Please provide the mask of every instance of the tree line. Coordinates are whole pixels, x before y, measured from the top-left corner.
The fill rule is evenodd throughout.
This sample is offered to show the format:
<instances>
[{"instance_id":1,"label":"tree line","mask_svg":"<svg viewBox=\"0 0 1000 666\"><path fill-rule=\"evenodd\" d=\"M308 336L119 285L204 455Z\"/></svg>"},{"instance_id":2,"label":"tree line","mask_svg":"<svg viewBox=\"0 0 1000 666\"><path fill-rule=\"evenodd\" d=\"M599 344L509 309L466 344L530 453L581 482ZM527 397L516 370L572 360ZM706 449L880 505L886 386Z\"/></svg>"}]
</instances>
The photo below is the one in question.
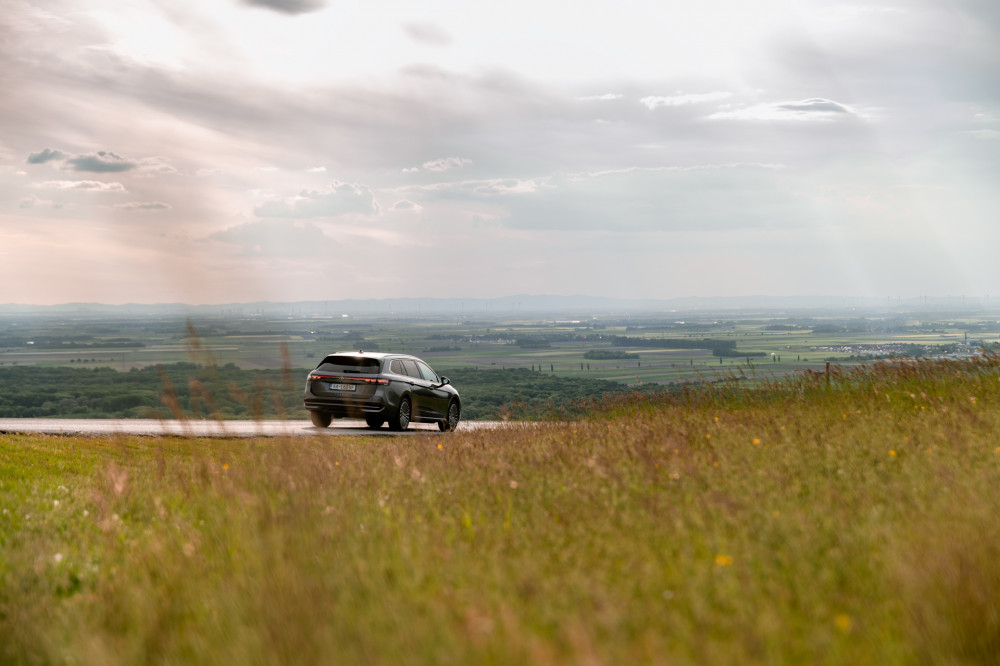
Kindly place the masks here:
<instances>
[{"instance_id":1,"label":"tree line","mask_svg":"<svg viewBox=\"0 0 1000 666\"><path fill-rule=\"evenodd\" d=\"M55 368L32 366L0 367L0 418L138 418L307 419L303 403L304 373L283 369L248 370L229 363L221 366L179 362L121 372L109 367L81 368ZM635 392L636 388L603 379L563 377L521 369L451 369L443 372L460 392L465 420L565 418L577 414L579 404L607 395ZM666 389L653 385L641 387L643 391L654 392Z\"/></svg>"}]
</instances>

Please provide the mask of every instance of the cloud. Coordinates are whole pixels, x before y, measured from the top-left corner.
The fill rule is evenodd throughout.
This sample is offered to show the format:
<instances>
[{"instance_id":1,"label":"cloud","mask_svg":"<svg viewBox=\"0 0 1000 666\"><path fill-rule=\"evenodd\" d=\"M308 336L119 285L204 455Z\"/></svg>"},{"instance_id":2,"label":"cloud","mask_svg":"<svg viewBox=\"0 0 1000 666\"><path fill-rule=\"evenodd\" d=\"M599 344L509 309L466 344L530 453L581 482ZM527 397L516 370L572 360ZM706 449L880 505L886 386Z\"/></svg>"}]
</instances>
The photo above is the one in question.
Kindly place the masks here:
<instances>
[{"instance_id":1,"label":"cloud","mask_svg":"<svg viewBox=\"0 0 1000 666\"><path fill-rule=\"evenodd\" d=\"M651 110L663 107L668 107L681 106L718 100L728 98L733 94L729 92L720 91L716 92L693 94L687 94L679 92L672 96L649 96L641 98L639 102Z\"/></svg>"},{"instance_id":2,"label":"cloud","mask_svg":"<svg viewBox=\"0 0 1000 666\"><path fill-rule=\"evenodd\" d=\"M818 121L830 121L838 118L861 117L855 110L848 106L828 99L818 98L811 98L806 100L757 104L742 108L721 110L709 116L710 119L763 120Z\"/></svg>"},{"instance_id":3,"label":"cloud","mask_svg":"<svg viewBox=\"0 0 1000 666\"><path fill-rule=\"evenodd\" d=\"M390 211L395 212L403 212L418 213L423 211L423 207L415 202L407 200L401 200L396 202L390 207Z\"/></svg>"},{"instance_id":4,"label":"cloud","mask_svg":"<svg viewBox=\"0 0 1000 666\"><path fill-rule=\"evenodd\" d=\"M18 208L25 209L36 207L42 207L61 208L62 204L47 200L42 199L34 195L30 195L30 196L23 198L19 201Z\"/></svg>"},{"instance_id":5,"label":"cloud","mask_svg":"<svg viewBox=\"0 0 1000 666\"><path fill-rule=\"evenodd\" d=\"M143 177L166 176L175 175L179 173L177 169L168 163L167 159L163 157L150 157L136 161L136 175Z\"/></svg>"},{"instance_id":6,"label":"cloud","mask_svg":"<svg viewBox=\"0 0 1000 666\"><path fill-rule=\"evenodd\" d=\"M311 223L295 223L273 220L260 220L228 228L210 235L208 239L240 247L248 255L271 257L293 257L313 254L318 250L333 246L333 241L319 227Z\"/></svg>"},{"instance_id":7,"label":"cloud","mask_svg":"<svg viewBox=\"0 0 1000 666\"><path fill-rule=\"evenodd\" d=\"M76 181L61 180L59 181L46 181L38 183L32 186L41 189L76 190L99 192L126 192L125 188L121 183L115 182L91 181L92 180Z\"/></svg>"},{"instance_id":8,"label":"cloud","mask_svg":"<svg viewBox=\"0 0 1000 666\"><path fill-rule=\"evenodd\" d=\"M450 199L467 197L474 198L534 193L549 186L546 179L495 178L475 180L444 182L404 189L421 192L433 196Z\"/></svg>"},{"instance_id":9,"label":"cloud","mask_svg":"<svg viewBox=\"0 0 1000 666\"><path fill-rule=\"evenodd\" d=\"M55 160L62 160L69 156L61 150L46 148L41 151L36 153L30 153L26 161L28 164L43 164Z\"/></svg>"},{"instance_id":10,"label":"cloud","mask_svg":"<svg viewBox=\"0 0 1000 666\"><path fill-rule=\"evenodd\" d=\"M850 113L850 110L845 106L833 101L820 98L813 98L797 102L792 102L775 105L779 108L793 112L812 113Z\"/></svg>"},{"instance_id":11,"label":"cloud","mask_svg":"<svg viewBox=\"0 0 1000 666\"><path fill-rule=\"evenodd\" d=\"M444 171L456 168L462 168L473 163L472 160L458 157L450 157L446 158L442 158L426 162L422 165L424 169L431 171Z\"/></svg>"},{"instance_id":12,"label":"cloud","mask_svg":"<svg viewBox=\"0 0 1000 666\"><path fill-rule=\"evenodd\" d=\"M411 22L403 25L404 32L414 41L433 46L445 46L451 43L451 37L447 32L438 26L433 24Z\"/></svg>"},{"instance_id":13,"label":"cloud","mask_svg":"<svg viewBox=\"0 0 1000 666\"><path fill-rule=\"evenodd\" d=\"M576 98L581 101L611 101L620 99L624 96L622 94L609 93L600 95L585 96Z\"/></svg>"},{"instance_id":14,"label":"cloud","mask_svg":"<svg viewBox=\"0 0 1000 666\"><path fill-rule=\"evenodd\" d=\"M533 231L613 231L620 233L651 231L703 231L708 232L761 228L785 228L807 224L810 217L809 201L795 176L778 164L734 163L683 167L636 167L593 172L562 174L535 180L502 179L460 182L410 188L425 200L461 200L464 209L488 210L505 228Z\"/></svg>"},{"instance_id":15,"label":"cloud","mask_svg":"<svg viewBox=\"0 0 1000 666\"><path fill-rule=\"evenodd\" d=\"M306 13L322 9L326 4L325 0L243 0L244 4L257 7L261 7L273 10L284 14L294 15Z\"/></svg>"},{"instance_id":16,"label":"cloud","mask_svg":"<svg viewBox=\"0 0 1000 666\"><path fill-rule=\"evenodd\" d=\"M165 203L155 201L153 202L132 202L117 204L113 206L114 209L128 211L150 211L169 210L173 207Z\"/></svg>"},{"instance_id":17,"label":"cloud","mask_svg":"<svg viewBox=\"0 0 1000 666\"><path fill-rule=\"evenodd\" d=\"M113 173L127 171L136 167L137 163L126 159L112 152L106 151L100 151L96 153L77 155L67 158L65 162L71 170L82 172L105 173Z\"/></svg>"},{"instance_id":18,"label":"cloud","mask_svg":"<svg viewBox=\"0 0 1000 666\"><path fill-rule=\"evenodd\" d=\"M114 173L126 171L136 168L140 163L125 158L115 153L108 151L99 151L95 153L81 154L72 154L56 149L46 148L41 151L29 154L26 161L30 164L43 164L51 162L60 162L64 169L73 171L99 173ZM149 162L155 162L158 158L152 158Z\"/></svg>"},{"instance_id":19,"label":"cloud","mask_svg":"<svg viewBox=\"0 0 1000 666\"><path fill-rule=\"evenodd\" d=\"M303 190L297 196L283 200L267 202L255 208L253 213L259 217L282 218L298 218L329 217L355 213L366 215L378 214L380 210L369 187L335 181L325 190Z\"/></svg>"}]
</instances>

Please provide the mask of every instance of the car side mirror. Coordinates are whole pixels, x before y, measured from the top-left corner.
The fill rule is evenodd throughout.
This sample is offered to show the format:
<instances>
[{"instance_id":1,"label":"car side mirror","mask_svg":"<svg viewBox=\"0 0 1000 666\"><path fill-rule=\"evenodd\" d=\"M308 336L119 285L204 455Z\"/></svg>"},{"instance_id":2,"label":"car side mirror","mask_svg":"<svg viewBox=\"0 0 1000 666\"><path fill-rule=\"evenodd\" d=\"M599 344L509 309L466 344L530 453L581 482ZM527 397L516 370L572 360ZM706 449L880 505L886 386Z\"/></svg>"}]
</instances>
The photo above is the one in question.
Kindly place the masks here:
<instances>
[{"instance_id":1,"label":"car side mirror","mask_svg":"<svg viewBox=\"0 0 1000 666\"><path fill-rule=\"evenodd\" d=\"M440 385L442 386L447 385L451 383L449 378L442 376L440 378Z\"/></svg>"}]
</instances>

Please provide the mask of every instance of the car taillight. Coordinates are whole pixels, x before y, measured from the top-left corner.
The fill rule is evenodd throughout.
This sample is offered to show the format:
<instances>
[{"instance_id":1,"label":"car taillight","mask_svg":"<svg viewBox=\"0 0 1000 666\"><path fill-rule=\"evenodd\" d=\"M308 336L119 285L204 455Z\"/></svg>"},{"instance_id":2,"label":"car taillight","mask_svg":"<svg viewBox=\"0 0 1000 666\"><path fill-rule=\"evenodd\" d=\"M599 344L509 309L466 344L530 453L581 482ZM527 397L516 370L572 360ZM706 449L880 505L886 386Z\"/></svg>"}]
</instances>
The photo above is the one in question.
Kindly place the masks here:
<instances>
[{"instance_id":1,"label":"car taillight","mask_svg":"<svg viewBox=\"0 0 1000 666\"><path fill-rule=\"evenodd\" d=\"M383 378L348 378L324 375L313 373L311 373L308 378L311 381L317 380L331 382L329 381L337 382L349 379L357 381L358 380L363 383L370 383L382 385L388 384L390 380Z\"/></svg>"}]
</instances>

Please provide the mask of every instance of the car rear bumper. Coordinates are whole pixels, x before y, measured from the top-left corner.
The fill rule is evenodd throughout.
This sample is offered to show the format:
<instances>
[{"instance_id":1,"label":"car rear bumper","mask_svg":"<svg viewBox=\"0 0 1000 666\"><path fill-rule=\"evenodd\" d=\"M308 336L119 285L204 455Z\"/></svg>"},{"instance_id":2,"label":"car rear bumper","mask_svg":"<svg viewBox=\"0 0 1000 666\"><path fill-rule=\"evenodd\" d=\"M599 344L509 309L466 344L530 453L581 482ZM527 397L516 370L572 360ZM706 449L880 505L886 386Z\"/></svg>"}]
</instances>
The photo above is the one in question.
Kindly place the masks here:
<instances>
[{"instance_id":1,"label":"car rear bumper","mask_svg":"<svg viewBox=\"0 0 1000 666\"><path fill-rule=\"evenodd\" d=\"M383 415L387 412L386 405L382 399L373 397L367 400L348 400L332 398L323 398L311 396L304 400L304 405L307 410L324 412L338 418L373 415Z\"/></svg>"}]
</instances>

